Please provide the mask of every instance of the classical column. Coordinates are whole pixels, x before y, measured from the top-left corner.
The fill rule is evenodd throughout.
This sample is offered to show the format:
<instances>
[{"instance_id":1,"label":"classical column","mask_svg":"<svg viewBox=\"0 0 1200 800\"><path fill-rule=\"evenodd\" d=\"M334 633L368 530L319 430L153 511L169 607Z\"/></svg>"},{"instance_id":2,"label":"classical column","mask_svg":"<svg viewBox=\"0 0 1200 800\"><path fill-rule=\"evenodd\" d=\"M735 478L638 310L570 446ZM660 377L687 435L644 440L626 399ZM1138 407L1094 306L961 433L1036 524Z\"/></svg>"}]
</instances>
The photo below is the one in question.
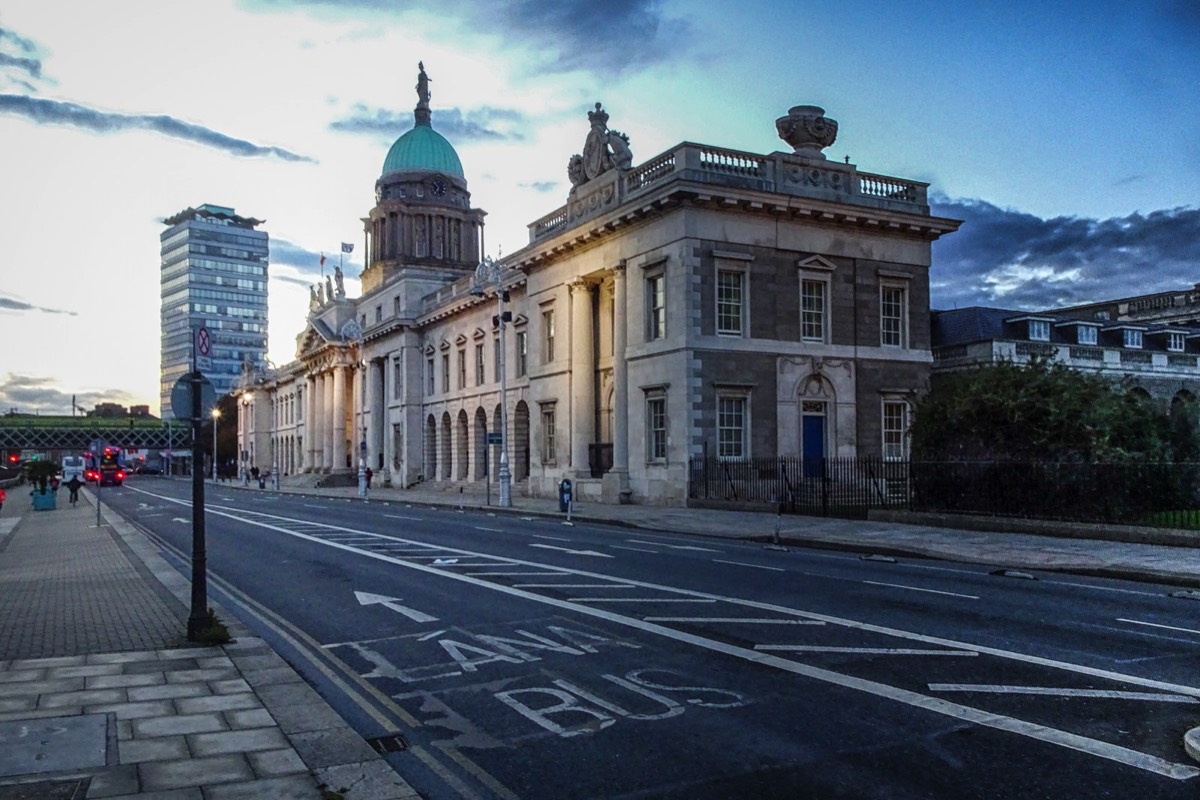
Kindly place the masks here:
<instances>
[{"instance_id":1,"label":"classical column","mask_svg":"<svg viewBox=\"0 0 1200 800\"><path fill-rule=\"evenodd\" d=\"M310 395L310 403L308 449L310 461L309 472L321 472L323 465L323 427L324 389L323 376L319 373L311 376L312 384Z\"/></svg>"},{"instance_id":2,"label":"classical column","mask_svg":"<svg viewBox=\"0 0 1200 800\"><path fill-rule=\"evenodd\" d=\"M345 417L347 396L347 366L339 365L334 367L332 385L332 414L331 437L332 466L334 471L346 471L346 421Z\"/></svg>"},{"instance_id":3,"label":"classical column","mask_svg":"<svg viewBox=\"0 0 1200 800\"><path fill-rule=\"evenodd\" d=\"M571 434L571 465L577 477L590 477L589 446L594 440L595 410L593 331L593 316L591 286L583 280L576 280L570 284L572 305L571 314L571 412L570 416Z\"/></svg>"},{"instance_id":4,"label":"classical column","mask_svg":"<svg viewBox=\"0 0 1200 800\"><path fill-rule=\"evenodd\" d=\"M368 464L374 471L379 469L379 454L384 452L385 421L387 417L387 404L385 394L387 359L369 361L369 390L367 398L367 407L369 414Z\"/></svg>"},{"instance_id":5,"label":"classical column","mask_svg":"<svg viewBox=\"0 0 1200 800\"><path fill-rule=\"evenodd\" d=\"M612 432L613 448L613 465L610 471L616 478L619 503L629 503L632 493L629 485L628 410L628 367L626 358L627 336L626 264L622 260L613 270L614 283L613 318L613 428Z\"/></svg>"},{"instance_id":6,"label":"classical column","mask_svg":"<svg viewBox=\"0 0 1200 800\"><path fill-rule=\"evenodd\" d=\"M327 473L331 471L336 464L333 457L334 453L334 420L335 396L333 375L338 368L334 367L324 373L322 377L323 384L322 435L322 471Z\"/></svg>"}]
</instances>

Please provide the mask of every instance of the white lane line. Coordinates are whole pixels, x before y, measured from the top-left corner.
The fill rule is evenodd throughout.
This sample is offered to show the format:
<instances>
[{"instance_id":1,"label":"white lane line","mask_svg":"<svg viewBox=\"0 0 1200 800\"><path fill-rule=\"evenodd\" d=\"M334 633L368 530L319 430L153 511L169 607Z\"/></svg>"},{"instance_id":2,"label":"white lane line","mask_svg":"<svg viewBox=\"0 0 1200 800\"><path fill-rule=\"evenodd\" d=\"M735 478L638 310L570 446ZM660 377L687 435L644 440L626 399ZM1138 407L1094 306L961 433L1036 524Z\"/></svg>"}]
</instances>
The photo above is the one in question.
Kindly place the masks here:
<instances>
[{"instance_id":1,"label":"white lane line","mask_svg":"<svg viewBox=\"0 0 1200 800\"><path fill-rule=\"evenodd\" d=\"M390 514L384 514L383 516L387 518L396 519L400 519L414 521L423 521L423 518L414 516L409 516Z\"/></svg>"},{"instance_id":2,"label":"white lane line","mask_svg":"<svg viewBox=\"0 0 1200 800\"><path fill-rule=\"evenodd\" d=\"M642 548L632 547L617 545L608 545L614 549L655 554L661 554L659 551Z\"/></svg>"},{"instance_id":3,"label":"white lane line","mask_svg":"<svg viewBox=\"0 0 1200 800\"><path fill-rule=\"evenodd\" d=\"M631 602L654 603L714 603L718 601L711 599L693 598L609 598L569 598L568 602L574 602L587 603L596 602L600 603L607 602Z\"/></svg>"},{"instance_id":4,"label":"white lane line","mask_svg":"<svg viewBox=\"0 0 1200 800\"><path fill-rule=\"evenodd\" d=\"M648 622L611 611L570 602L375 552L359 550L240 515L240 509L208 507L212 514L420 572L596 618L689 645L907 705L993 729L1006 731L1178 780L1200 778L1200 769L1192 764L1177 763L1122 746L968 706L867 679L860 678ZM957 641L774 604L698 592L639 581L625 581L648 588L716 599L745 607L828 622L835 625L948 647L969 648L975 652L1120 682L1200 697L1200 688L1170 683L993 647L972 645ZM564 574L607 580L612 576L572 569ZM147 493L157 499L189 507L188 501ZM292 518L262 514L283 523ZM458 551L465 555L482 556L478 552ZM518 562L533 567L544 566L534 562Z\"/></svg>"},{"instance_id":5,"label":"white lane line","mask_svg":"<svg viewBox=\"0 0 1200 800\"><path fill-rule=\"evenodd\" d=\"M675 545L663 543L628 539L628 543L660 547L664 547L672 549L697 551L704 552L723 552L722 550L697 546L683 545Z\"/></svg>"},{"instance_id":6,"label":"white lane line","mask_svg":"<svg viewBox=\"0 0 1200 800\"><path fill-rule=\"evenodd\" d=\"M1153 623L1136 620L1121 618L1117 618L1117 621L1157 628L1200 635L1200 630L1172 626Z\"/></svg>"},{"instance_id":7,"label":"white lane line","mask_svg":"<svg viewBox=\"0 0 1200 800\"><path fill-rule=\"evenodd\" d=\"M835 647L829 646L782 645L760 645L754 647L756 651L773 652L845 653L851 654L910 655L961 656L970 657L978 656L978 652L968 651L930 649L898 648Z\"/></svg>"},{"instance_id":8,"label":"white lane line","mask_svg":"<svg viewBox=\"0 0 1200 800\"><path fill-rule=\"evenodd\" d=\"M785 569L781 568L754 564L734 561L730 561L718 559L712 559L713 562L718 563L741 566L774 571L786 571Z\"/></svg>"},{"instance_id":9,"label":"white lane line","mask_svg":"<svg viewBox=\"0 0 1200 800\"><path fill-rule=\"evenodd\" d=\"M310 504L306 503L301 505L305 507L310 508L324 509L327 507L323 504ZM221 498L227 501L228 501L228 498Z\"/></svg>"},{"instance_id":10,"label":"white lane line","mask_svg":"<svg viewBox=\"0 0 1200 800\"><path fill-rule=\"evenodd\" d=\"M533 543L528 546L530 547L554 550L574 555L580 555L593 557L614 558L611 555L593 550L579 550L551 545Z\"/></svg>"},{"instance_id":11,"label":"white lane line","mask_svg":"<svg viewBox=\"0 0 1200 800\"><path fill-rule=\"evenodd\" d=\"M825 625L825 622L812 620L764 618L714 617L709 618L699 617L642 617L645 622L687 622L710 623L776 624L789 625Z\"/></svg>"},{"instance_id":12,"label":"white lane line","mask_svg":"<svg viewBox=\"0 0 1200 800\"><path fill-rule=\"evenodd\" d=\"M491 528L489 527L475 526L474 529L477 530L491 532L502 533L505 532L501 529Z\"/></svg>"},{"instance_id":13,"label":"white lane line","mask_svg":"<svg viewBox=\"0 0 1200 800\"><path fill-rule=\"evenodd\" d=\"M637 588L632 585L626 584L572 584L550 583L541 584L535 583L525 583L523 584L514 584L514 588L550 588L573 589L630 589Z\"/></svg>"},{"instance_id":14,"label":"white lane line","mask_svg":"<svg viewBox=\"0 0 1200 800\"><path fill-rule=\"evenodd\" d=\"M967 599L979 599L978 596L945 591L942 591L904 585L889 583L866 580L860 582L867 584L930 593Z\"/></svg>"},{"instance_id":15,"label":"white lane line","mask_svg":"<svg viewBox=\"0 0 1200 800\"><path fill-rule=\"evenodd\" d=\"M969 692L1069 697L1134 700L1157 702L1200 704L1200 700L1183 695L1161 693L1045 687L977 684L938 684L932 683L927 686L931 692Z\"/></svg>"},{"instance_id":16,"label":"white lane line","mask_svg":"<svg viewBox=\"0 0 1200 800\"><path fill-rule=\"evenodd\" d=\"M537 576L541 577L570 576L572 573L564 572L530 571L495 571L489 572L474 573L473 577L484 576Z\"/></svg>"},{"instance_id":17,"label":"white lane line","mask_svg":"<svg viewBox=\"0 0 1200 800\"><path fill-rule=\"evenodd\" d=\"M573 539L566 537L559 537L541 534L530 534L531 538L548 539L548 540L568 542L573 541Z\"/></svg>"}]
</instances>

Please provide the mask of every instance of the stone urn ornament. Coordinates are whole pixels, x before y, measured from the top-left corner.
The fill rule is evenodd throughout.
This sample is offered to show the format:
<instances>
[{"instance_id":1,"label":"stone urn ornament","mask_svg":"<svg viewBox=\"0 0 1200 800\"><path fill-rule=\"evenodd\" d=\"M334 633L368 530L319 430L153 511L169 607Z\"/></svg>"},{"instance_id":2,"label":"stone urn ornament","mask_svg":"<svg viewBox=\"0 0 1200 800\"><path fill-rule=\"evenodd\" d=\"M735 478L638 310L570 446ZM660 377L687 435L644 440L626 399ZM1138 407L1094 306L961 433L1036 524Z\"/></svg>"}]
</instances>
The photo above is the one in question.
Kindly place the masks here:
<instances>
[{"instance_id":1,"label":"stone urn ornament","mask_svg":"<svg viewBox=\"0 0 1200 800\"><path fill-rule=\"evenodd\" d=\"M793 148L793 154L806 158L822 160L827 159L821 150L833 144L836 138L838 127L837 122L824 116L824 109L818 106L806 105L798 105L789 109L788 115L776 119L776 127L780 138Z\"/></svg>"}]
</instances>

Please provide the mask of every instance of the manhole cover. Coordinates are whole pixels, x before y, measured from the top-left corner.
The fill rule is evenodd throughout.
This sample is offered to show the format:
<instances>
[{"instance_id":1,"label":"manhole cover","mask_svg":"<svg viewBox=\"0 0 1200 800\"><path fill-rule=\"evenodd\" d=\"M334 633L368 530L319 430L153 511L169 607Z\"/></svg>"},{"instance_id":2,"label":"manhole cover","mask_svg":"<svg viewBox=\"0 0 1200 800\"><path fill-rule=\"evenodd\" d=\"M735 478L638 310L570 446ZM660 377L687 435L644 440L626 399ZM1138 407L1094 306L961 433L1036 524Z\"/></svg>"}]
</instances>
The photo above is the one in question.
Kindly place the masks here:
<instances>
[{"instance_id":1,"label":"manhole cover","mask_svg":"<svg viewBox=\"0 0 1200 800\"><path fill-rule=\"evenodd\" d=\"M0 800L83 800L86 796L90 782L90 778L84 778L65 781L48 781L4 786L0 786Z\"/></svg>"},{"instance_id":2,"label":"manhole cover","mask_svg":"<svg viewBox=\"0 0 1200 800\"><path fill-rule=\"evenodd\" d=\"M0 777L35 774L106 766L109 762L110 731L115 741L115 718L110 714L83 715L0 722ZM115 764L115 747L113 753Z\"/></svg>"},{"instance_id":3,"label":"manhole cover","mask_svg":"<svg viewBox=\"0 0 1200 800\"><path fill-rule=\"evenodd\" d=\"M391 752L401 752L408 749L408 744L404 738L398 734L391 734L367 740L367 743L377 752L382 755Z\"/></svg>"}]
</instances>

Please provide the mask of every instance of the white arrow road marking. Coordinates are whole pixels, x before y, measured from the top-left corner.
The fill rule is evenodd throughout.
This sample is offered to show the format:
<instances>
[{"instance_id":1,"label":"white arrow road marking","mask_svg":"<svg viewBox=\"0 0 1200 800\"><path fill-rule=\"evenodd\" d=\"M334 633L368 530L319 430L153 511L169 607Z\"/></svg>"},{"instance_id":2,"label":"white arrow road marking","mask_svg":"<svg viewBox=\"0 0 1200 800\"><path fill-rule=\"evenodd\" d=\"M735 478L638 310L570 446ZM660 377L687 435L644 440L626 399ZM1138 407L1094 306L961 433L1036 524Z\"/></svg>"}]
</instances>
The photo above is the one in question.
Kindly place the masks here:
<instances>
[{"instance_id":1,"label":"white arrow road marking","mask_svg":"<svg viewBox=\"0 0 1200 800\"><path fill-rule=\"evenodd\" d=\"M1147 692L1080 689L1049 687L1017 686L970 684L928 684L930 691L951 692L969 692L1077 697L1119 699L1197 704L1200 700L1183 695Z\"/></svg>"},{"instance_id":2,"label":"white arrow road marking","mask_svg":"<svg viewBox=\"0 0 1200 800\"><path fill-rule=\"evenodd\" d=\"M397 601L401 598L396 598L370 593L355 591L356 598L361 605L379 604L391 610L398 612L416 622L421 623L437 621L436 617L424 613L401 605Z\"/></svg>"},{"instance_id":3,"label":"white arrow road marking","mask_svg":"<svg viewBox=\"0 0 1200 800\"><path fill-rule=\"evenodd\" d=\"M176 522L187 523L191 521L189 519L181 517L174 517L171 521Z\"/></svg>"},{"instance_id":4,"label":"white arrow road marking","mask_svg":"<svg viewBox=\"0 0 1200 800\"><path fill-rule=\"evenodd\" d=\"M551 549L577 555L582 555L608 558L612 558L613 556L603 553L591 550L578 550L550 545L534 543L529 546L538 548Z\"/></svg>"},{"instance_id":5,"label":"white arrow road marking","mask_svg":"<svg viewBox=\"0 0 1200 800\"><path fill-rule=\"evenodd\" d=\"M455 558L440 558L434 558L431 563L434 565L453 565L458 563L459 559Z\"/></svg>"}]
</instances>

